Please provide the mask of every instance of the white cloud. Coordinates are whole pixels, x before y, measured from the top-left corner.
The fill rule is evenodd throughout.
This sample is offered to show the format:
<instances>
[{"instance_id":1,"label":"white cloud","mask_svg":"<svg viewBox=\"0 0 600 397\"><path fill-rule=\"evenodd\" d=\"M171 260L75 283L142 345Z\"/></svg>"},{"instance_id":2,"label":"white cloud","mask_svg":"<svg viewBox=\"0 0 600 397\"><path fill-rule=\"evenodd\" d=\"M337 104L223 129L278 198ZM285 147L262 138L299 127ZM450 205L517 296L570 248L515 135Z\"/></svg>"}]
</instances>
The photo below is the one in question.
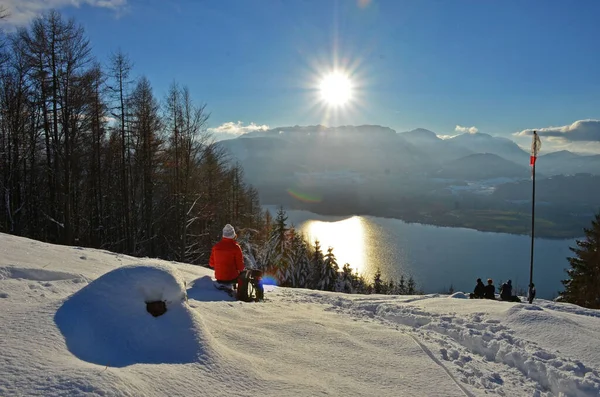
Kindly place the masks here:
<instances>
[{"instance_id":1,"label":"white cloud","mask_svg":"<svg viewBox=\"0 0 600 397\"><path fill-rule=\"evenodd\" d=\"M20 26L25 25L30 22L34 18L51 9L58 9L70 6L78 7L84 5L88 5L94 7L110 9L117 11L123 11L127 4L127 0L0 0L0 6L4 7L9 14L6 20L7 23L14 26Z\"/></svg>"},{"instance_id":2,"label":"white cloud","mask_svg":"<svg viewBox=\"0 0 600 397\"><path fill-rule=\"evenodd\" d=\"M208 131L215 135L216 140L229 139L234 138L247 133L255 131L265 131L271 128L267 125L258 125L252 122L246 126L241 120L236 122L226 122L217 127L213 128L208 128Z\"/></svg>"},{"instance_id":3,"label":"white cloud","mask_svg":"<svg viewBox=\"0 0 600 397\"><path fill-rule=\"evenodd\" d=\"M478 132L479 130L475 126L467 127L456 125L455 130L457 132L467 133L474 134Z\"/></svg>"},{"instance_id":4,"label":"white cloud","mask_svg":"<svg viewBox=\"0 0 600 397\"><path fill-rule=\"evenodd\" d=\"M540 153L541 155L557 151L567 150L576 153L591 155L594 154L600 154L600 142L566 142L563 140L559 140L548 137L542 137L542 148ZM515 136L515 141L521 148L527 152L529 152L531 144L531 137L523 136Z\"/></svg>"},{"instance_id":5,"label":"white cloud","mask_svg":"<svg viewBox=\"0 0 600 397\"><path fill-rule=\"evenodd\" d=\"M559 142L565 144L571 142L600 142L600 120L588 119L586 120L579 120L569 125L557 127L548 127L537 129L535 129L541 137L548 137L549 140ZM523 137L532 135L534 129L527 129L513 134L514 136Z\"/></svg>"},{"instance_id":6,"label":"white cloud","mask_svg":"<svg viewBox=\"0 0 600 397\"><path fill-rule=\"evenodd\" d=\"M543 144L542 151L549 152L563 150L568 150L574 152L592 154L596 154L600 153L600 120L589 119L576 121L570 125L554 127L547 127L536 129L528 129L518 132L513 133L514 140L524 149L529 150L531 143L531 136L534 130L538 132L542 140Z\"/></svg>"}]
</instances>

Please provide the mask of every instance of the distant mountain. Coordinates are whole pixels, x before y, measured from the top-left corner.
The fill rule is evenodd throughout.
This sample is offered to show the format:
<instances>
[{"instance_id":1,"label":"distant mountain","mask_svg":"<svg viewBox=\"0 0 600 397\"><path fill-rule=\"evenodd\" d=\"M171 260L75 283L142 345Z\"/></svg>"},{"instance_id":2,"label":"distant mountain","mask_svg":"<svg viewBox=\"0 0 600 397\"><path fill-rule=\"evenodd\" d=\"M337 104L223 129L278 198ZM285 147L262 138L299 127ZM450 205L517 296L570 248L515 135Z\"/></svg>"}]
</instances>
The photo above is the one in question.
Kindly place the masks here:
<instances>
[{"instance_id":1,"label":"distant mountain","mask_svg":"<svg viewBox=\"0 0 600 397\"><path fill-rule=\"evenodd\" d=\"M536 163L536 168L548 175L574 175L580 173L588 173L594 175L600 175L600 155L580 155L564 150L546 154L539 157Z\"/></svg>"},{"instance_id":2,"label":"distant mountain","mask_svg":"<svg viewBox=\"0 0 600 397\"><path fill-rule=\"evenodd\" d=\"M530 169L526 166L522 166L491 153L477 153L446 163L443 168L433 175L438 178L453 179L465 181L473 181L500 178L526 178L530 176Z\"/></svg>"},{"instance_id":3,"label":"distant mountain","mask_svg":"<svg viewBox=\"0 0 600 397\"><path fill-rule=\"evenodd\" d=\"M437 134L429 130L421 128L418 128L413 130L399 133L399 135L405 139L409 142L413 144L417 144L438 142L443 141L437 135Z\"/></svg>"},{"instance_id":4,"label":"distant mountain","mask_svg":"<svg viewBox=\"0 0 600 397\"><path fill-rule=\"evenodd\" d=\"M449 139L441 139L432 131L421 129L398 133L389 128L375 125L328 127L318 125L284 127L250 133L237 138L216 143L233 161L241 163L245 174L244 180L255 187L263 204L283 205L324 214L338 215L361 214L399 218L414 222L434 222L439 225L477 227L486 230L521 232L528 230L527 217L531 188L529 154L508 139L482 134L465 134ZM600 176L590 176L583 173L600 173L600 155L583 156L563 151L539 156L536 169L539 183L540 218L555 226L539 230L541 234L565 237L581 231L581 216L596 211ZM516 224L512 221L500 225L494 214L503 214L507 211L525 211ZM576 176L545 177L554 173L580 174Z\"/></svg>"},{"instance_id":5,"label":"distant mountain","mask_svg":"<svg viewBox=\"0 0 600 397\"><path fill-rule=\"evenodd\" d=\"M562 150L541 155L539 158L541 159L553 161L558 160L563 161L567 160L566 161L581 157L581 156L575 153L571 152L567 150Z\"/></svg>"},{"instance_id":6,"label":"distant mountain","mask_svg":"<svg viewBox=\"0 0 600 397\"><path fill-rule=\"evenodd\" d=\"M522 149L513 141L507 138L496 137L483 133L465 133L449 139L448 141L470 150L475 153L489 153L494 154L516 163L526 165L529 163L529 154Z\"/></svg>"},{"instance_id":7,"label":"distant mountain","mask_svg":"<svg viewBox=\"0 0 600 397\"><path fill-rule=\"evenodd\" d=\"M600 155L591 155L587 156L581 156L571 162L571 168L567 167L568 173L572 174L581 173L589 173L595 175L600 175Z\"/></svg>"},{"instance_id":8,"label":"distant mountain","mask_svg":"<svg viewBox=\"0 0 600 397\"><path fill-rule=\"evenodd\" d=\"M449 140L444 140L438 137L437 134L429 130L419 128L411 131L402 132L398 134L400 136L430 157L434 163L440 164L466 156L473 153L472 151Z\"/></svg>"},{"instance_id":9,"label":"distant mountain","mask_svg":"<svg viewBox=\"0 0 600 397\"><path fill-rule=\"evenodd\" d=\"M252 184L268 184L278 180L282 176L289 175L298 170L298 165L287 161L283 161L278 154L284 154L289 152L292 143L287 140L277 137L265 137L247 138L245 135L234 139L226 140L215 143L223 149L233 162L239 162L243 168L246 180Z\"/></svg>"},{"instance_id":10,"label":"distant mountain","mask_svg":"<svg viewBox=\"0 0 600 397\"><path fill-rule=\"evenodd\" d=\"M353 140L353 138L370 139L381 139L392 138L398 136L392 128L376 125L345 126L333 127L328 127L321 125L313 126L296 126L280 127L262 131L254 131L244 135L249 138L262 137L283 137L291 139L320 136L321 137L339 137L343 139L348 139Z\"/></svg>"},{"instance_id":11,"label":"distant mountain","mask_svg":"<svg viewBox=\"0 0 600 397\"><path fill-rule=\"evenodd\" d=\"M427 172L432 166L432 162L428 155L407 141L390 128L378 126L349 126L328 128L319 125L310 127L285 127L264 131L256 131L235 139L217 142L221 147L243 166L248 181L253 184L290 183L313 173L353 172L366 175L381 175L386 174L403 175Z\"/></svg>"},{"instance_id":12,"label":"distant mountain","mask_svg":"<svg viewBox=\"0 0 600 397\"><path fill-rule=\"evenodd\" d=\"M278 137L263 137L249 138L243 135L238 138L221 141L217 144L222 147L226 148L229 154L234 156L239 161L245 161L249 158L261 158L269 155L274 152L284 150L291 144L287 141Z\"/></svg>"},{"instance_id":13,"label":"distant mountain","mask_svg":"<svg viewBox=\"0 0 600 397\"><path fill-rule=\"evenodd\" d=\"M423 176L428 176L466 181L502 178L530 178L529 154L509 139L496 137L482 133L464 134L448 139L441 139L432 131L420 128L399 133L388 127L372 125L329 127L317 125L313 126L292 126L252 132L235 139L217 142L231 156L232 160L240 162L244 169L247 181L259 187L270 186L291 186L298 183L314 186L323 183L335 183L340 172L359 176L370 185L365 190L390 187L384 178L410 178L421 181ZM537 176L546 175L588 173L600 175L600 155L582 156L566 151L541 155L537 164ZM395 186L405 192L411 189L412 185L400 184ZM427 189L419 184L417 189Z\"/></svg>"}]
</instances>

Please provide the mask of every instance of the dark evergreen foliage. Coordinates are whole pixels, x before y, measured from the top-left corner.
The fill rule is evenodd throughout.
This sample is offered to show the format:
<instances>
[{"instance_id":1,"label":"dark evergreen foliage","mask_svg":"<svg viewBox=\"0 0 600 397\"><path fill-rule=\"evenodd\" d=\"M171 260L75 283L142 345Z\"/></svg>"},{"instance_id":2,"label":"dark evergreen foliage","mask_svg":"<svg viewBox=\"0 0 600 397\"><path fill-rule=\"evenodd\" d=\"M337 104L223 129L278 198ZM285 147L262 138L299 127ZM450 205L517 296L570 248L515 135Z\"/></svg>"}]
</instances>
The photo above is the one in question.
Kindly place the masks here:
<instances>
[{"instance_id":1,"label":"dark evergreen foliage","mask_svg":"<svg viewBox=\"0 0 600 397\"><path fill-rule=\"evenodd\" d=\"M584 229L585 239L576 241L577 247L569 247L576 256L567 258L571 267L566 270L568 278L562 281L565 288L560 294L559 300L576 304L585 307L595 309L600 309L600 213L597 214L592 222L592 227L588 229Z\"/></svg>"}]
</instances>

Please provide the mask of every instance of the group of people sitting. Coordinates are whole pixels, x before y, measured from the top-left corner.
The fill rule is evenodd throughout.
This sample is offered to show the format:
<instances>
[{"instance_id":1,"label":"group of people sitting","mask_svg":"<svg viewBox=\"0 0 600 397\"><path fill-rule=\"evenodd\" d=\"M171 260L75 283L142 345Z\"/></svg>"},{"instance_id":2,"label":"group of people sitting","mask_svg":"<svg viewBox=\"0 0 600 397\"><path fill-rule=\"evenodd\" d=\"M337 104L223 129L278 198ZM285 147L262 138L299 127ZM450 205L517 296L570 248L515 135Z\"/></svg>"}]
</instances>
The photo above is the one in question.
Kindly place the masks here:
<instances>
[{"instance_id":1,"label":"group of people sitting","mask_svg":"<svg viewBox=\"0 0 600 397\"><path fill-rule=\"evenodd\" d=\"M485 285L479 277L477 283L474 289L474 292L470 294L470 299L496 299L495 292L495 287L492 279L487 279L487 285ZM512 294L512 281L510 280L502 284L500 288L500 300L512 302L521 302L518 296ZM535 296L535 287L533 283L529 287L528 300L531 304Z\"/></svg>"},{"instance_id":2,"label":"group of people sitting","mask_svg":"<svg viewBox=\"0 0 600 397\"><path fill-rule=\"evenodd\" d=\"M477 278L477 283L474 289L474 292L470 294L470 299L495 299L495 287L492 279L487 279L487 286L482 282L481 278Z\"/></svg>"}]
</instances>

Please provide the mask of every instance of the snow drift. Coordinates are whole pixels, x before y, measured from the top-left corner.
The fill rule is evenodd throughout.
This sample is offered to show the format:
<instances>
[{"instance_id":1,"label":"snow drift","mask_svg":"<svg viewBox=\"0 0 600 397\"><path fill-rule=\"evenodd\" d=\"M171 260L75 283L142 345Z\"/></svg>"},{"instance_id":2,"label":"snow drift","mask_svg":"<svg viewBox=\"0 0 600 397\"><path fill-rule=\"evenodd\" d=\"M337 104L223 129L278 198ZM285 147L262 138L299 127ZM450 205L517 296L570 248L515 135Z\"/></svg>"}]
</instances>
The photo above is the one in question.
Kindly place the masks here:
<instances>
[{"instance_id":1,"label":"snow drift","mask_svg":"<svg viewBox=\"0 0 600 397\"><path fill-rule=\"evenodd\" d=\"M166 265L129 265L114 270L102 276L83 288L65 301L56 314L55 321L64 336L69 350L76 356L82 360L101 365L119 367L139 363L183 363L196 362L204 352L201 341L201 326L198 317L186 304L186 293L183 279L174 268ZM146 302L163 301L168 309L165 314L155 318L146 311Z\"/></svg>"}]
</instances>

